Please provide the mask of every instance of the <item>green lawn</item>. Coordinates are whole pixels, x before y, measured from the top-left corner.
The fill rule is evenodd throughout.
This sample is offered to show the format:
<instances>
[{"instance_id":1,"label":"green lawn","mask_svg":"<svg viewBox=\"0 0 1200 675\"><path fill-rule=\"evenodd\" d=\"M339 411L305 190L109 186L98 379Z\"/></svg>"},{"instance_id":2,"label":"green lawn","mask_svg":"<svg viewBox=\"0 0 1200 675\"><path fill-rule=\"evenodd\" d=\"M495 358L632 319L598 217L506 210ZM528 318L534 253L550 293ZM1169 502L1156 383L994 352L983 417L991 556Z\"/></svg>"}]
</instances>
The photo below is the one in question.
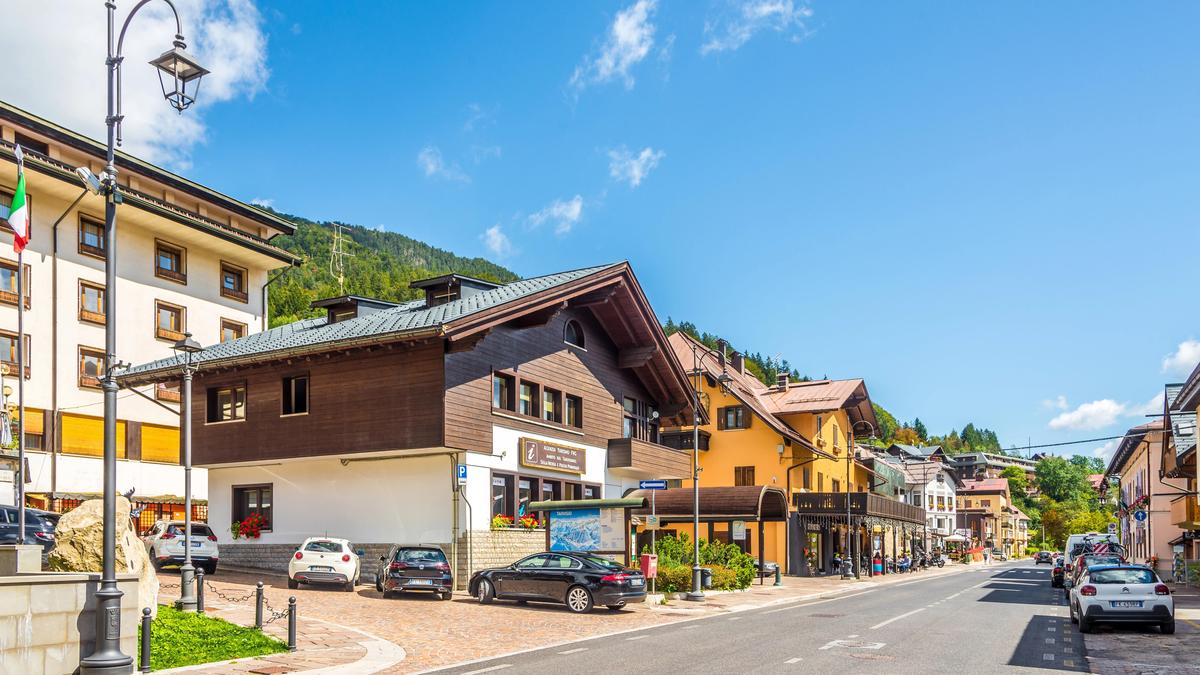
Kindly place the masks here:
<instances>
[{"instance_id":1,"label":"green lawn","mask_svg":"<svg viewBox=\"0 0 1200 675\"><path fill-rule=\"evenodd\" d=\"M236 625L223 620L193 613L182 612L170 606L160 605L151 629L151 669L155 670L251 657L287 651L287 643L266 635L255 629ZM139 662L140 666L140 625L139 621Z\"/></svg>"}]
</instances>

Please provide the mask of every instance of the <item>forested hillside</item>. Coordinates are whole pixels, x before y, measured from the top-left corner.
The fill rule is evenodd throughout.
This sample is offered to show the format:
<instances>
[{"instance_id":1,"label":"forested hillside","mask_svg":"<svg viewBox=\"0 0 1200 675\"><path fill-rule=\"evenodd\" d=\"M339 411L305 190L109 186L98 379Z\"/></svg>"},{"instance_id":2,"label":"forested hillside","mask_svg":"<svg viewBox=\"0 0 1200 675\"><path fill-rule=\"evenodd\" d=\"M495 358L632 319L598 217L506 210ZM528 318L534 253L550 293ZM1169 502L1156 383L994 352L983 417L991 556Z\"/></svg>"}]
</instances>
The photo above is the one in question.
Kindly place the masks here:
<instances>
[{"instance_id":1,"label":"forested hillside","mask_svg":"<svg viewBox=\"0 0 1200 675\"><path fill-rule=\"evenodd\" d=\"M451 272L494 281L507 282L519 278L512 271L481 258L465 258L397 233L347 225L343 231L345 293L396 301L414 299L421 294L408 288L410 281ZM304 257L307 264L290 271L272 286L270 292L270 325L276 326L317 315L309 306L313 300L339 295L339 287L330 265L334 223L310 221L302 217L279 213L297 225L296 235L276 237L272 243Z\"/></svg>"}]
</instances>

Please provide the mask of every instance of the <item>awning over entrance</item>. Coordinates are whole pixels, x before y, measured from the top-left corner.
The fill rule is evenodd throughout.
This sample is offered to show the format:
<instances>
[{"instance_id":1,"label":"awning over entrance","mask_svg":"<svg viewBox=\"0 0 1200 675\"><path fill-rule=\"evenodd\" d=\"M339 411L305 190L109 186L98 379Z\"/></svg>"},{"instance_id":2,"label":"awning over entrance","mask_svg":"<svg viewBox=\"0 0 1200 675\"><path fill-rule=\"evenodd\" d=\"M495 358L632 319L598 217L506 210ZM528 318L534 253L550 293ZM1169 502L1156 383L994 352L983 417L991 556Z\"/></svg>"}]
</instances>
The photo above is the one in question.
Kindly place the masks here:
<instances>
[{"instance_id":1,"label":"awning over entrance","mask_svg":"<svg viewBox=\"0 0 1200 675\"><path fill-rule=\"evenodd\" d=\"M765 486L726 486L722 487L701 487L699 491L699 518L701 522L751 521L767 522L780 522L786 520L788 508L785 492L781 489ZM692 488L674 488L660 491L636 490L630 493L629 497L650 499L654 491L655 510L661 523L693 521L694 494ZM650 515L650 508L634 509L634 515Z\"/></svg>"},{"instance_id":2,"label":"awning over entrance","mask_svg":"<svg viewBox=\"0 0 1200 675\"><path fill-rule=\"evenodd\" d=\"M841 517L844 523L848 510L850 516L869 519L888 520L913 524L925 524L925 512L922 508L870 493L862 492L848 493L810 492L793 495L797 512L802 516L820 516ZM846 506L849 498L849 510Z\"/></svg>"}]
</instances>

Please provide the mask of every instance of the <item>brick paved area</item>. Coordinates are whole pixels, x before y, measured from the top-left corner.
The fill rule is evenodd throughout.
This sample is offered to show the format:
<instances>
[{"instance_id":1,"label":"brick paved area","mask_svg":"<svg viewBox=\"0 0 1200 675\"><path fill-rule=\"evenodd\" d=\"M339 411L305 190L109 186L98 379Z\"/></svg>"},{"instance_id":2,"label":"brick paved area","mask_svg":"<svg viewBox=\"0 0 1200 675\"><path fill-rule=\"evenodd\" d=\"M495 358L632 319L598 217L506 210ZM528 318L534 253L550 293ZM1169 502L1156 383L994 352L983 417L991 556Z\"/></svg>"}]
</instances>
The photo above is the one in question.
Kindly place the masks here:
<instances>
[{"instance_id":1,"label":"brick paved area","mask_svg":"<svg viewBox=\"0 0 1200 675\"><path fill-rule=\"evenodd\" d=\"M298 599L298 652L188 669L188 673L280 673L341 666L341 672L414 672L474 659L723 612L731 612L823 594L846 592L880 583L894 583L961 571L960 565L910 575L893 575L871 581L846 581L830 578L785 578L783 587L773 587L773 578L742 592L711 594L702 605L674 599L665 605L635 604L617 612L601 609L585 615L570 615L562 606L536 603L523 605L505 601L483 606L461 592L451 601L442 601L430 594L413 593L384 600L373 586L360 586L352 593L315 585L288 590L285 576L223 571L205 581L227 595L236 597L251 593L257 580L264 580L267 599L275 609L285 608L289 594ZM232 606L209 593L207 599L211 614L245 625L253 624L253 600ZM403 650L403 660L388 662L378 653L386 646ZM286 618L269 626L267 631L286 640ZM173 596L160 595L160 602L172 602L179 592L172 589Z\"/></svg>"},{"instance_id":2,"label":"brick paved area","mask_svg":"<svg viewBox=\"0 0 1200 675\"><path fill-rule=\"evenodd\" d=\"M1174 593L1176 604L1176 634L1163 636L1156 627L1097 626L1095 633L1084 636L1088 661L1092 672L1104 675L1200 675L1200 596L1194 588L1176 589Z\"/></svg>"}]
</instances>

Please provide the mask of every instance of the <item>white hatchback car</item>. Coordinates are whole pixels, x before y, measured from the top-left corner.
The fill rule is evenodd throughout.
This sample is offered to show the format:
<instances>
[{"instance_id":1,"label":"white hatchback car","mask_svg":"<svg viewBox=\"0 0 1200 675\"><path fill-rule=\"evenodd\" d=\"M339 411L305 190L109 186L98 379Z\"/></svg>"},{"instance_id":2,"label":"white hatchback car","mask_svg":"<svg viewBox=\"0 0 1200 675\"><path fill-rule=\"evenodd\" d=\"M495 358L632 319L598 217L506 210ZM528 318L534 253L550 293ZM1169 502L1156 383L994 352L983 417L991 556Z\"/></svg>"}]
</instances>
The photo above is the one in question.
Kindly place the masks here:
<instances>
[{"instance_id":1,"label":"white hatchback car","mask_svg":"<svg viewBox=\"0 0 1200 675\"><path fill-rule=\"evenodd\" d=\"M295 589L302 583L335 584L341 585L345 591L352 591L360 579L361 569L360 559L348 540L324 537L310 537L298 548L289 561L288 568L288 588Z\"/></svg>"},{"instance_id":2,"label":"white hatchback car","mask_svg":"<svg viewBox=\"0 0 1200 675\"><path fill-rule=\"evenodd\" d=\"M1170 590L1151 569L1142 565L1121 565L1093 566L1084 571L1074 585L1068 578L1070 612L1072 621L1078 623L1081 634L1090 632L1096 623L1137 623L1158 625L1163 634L1173 634L1175 630L1174 605Z\"/></svg>"},{"instance_id":3,"label":"white hatchback car","mask_svg":"<svg viewBox=\"0 0 1200 675\"><path fill-rule=\"evenodd\" d=\"M185 557L184 521L158 521L142 538L151 559L156 568L161 569L163 565L182 565ZM191 528L191 557L194 567L203 569L205 574L215 574L219 558L218 539L207 524L193 522Z\"/></svg>"}]
</instances>

